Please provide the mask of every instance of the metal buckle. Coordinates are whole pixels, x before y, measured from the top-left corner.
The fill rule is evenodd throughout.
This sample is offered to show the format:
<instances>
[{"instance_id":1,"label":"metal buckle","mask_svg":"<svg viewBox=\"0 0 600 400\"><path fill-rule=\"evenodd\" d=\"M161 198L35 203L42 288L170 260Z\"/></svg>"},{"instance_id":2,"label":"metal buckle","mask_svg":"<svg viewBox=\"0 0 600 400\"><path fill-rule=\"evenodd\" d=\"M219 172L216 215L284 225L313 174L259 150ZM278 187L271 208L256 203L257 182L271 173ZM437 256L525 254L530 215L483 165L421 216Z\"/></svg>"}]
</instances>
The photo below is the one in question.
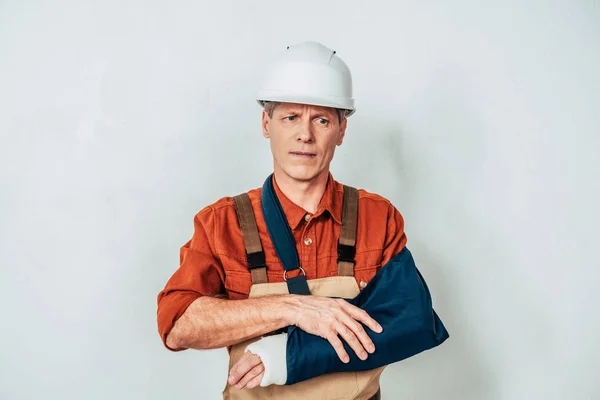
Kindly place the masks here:
<instances>
[{"instance_id":1,"label":"metal buckle","mask_svg":"<svg viewBox=\"0 0 600 400\"><path fill-rule=\"evenodd\" d=\"M299 270L303 273L300 275L297 276L306 276L306 274L302 267L299 267ZM288 270L285 270L283 275L284 281L287 281L287 274Z\"/></svg>"}]
</instances>

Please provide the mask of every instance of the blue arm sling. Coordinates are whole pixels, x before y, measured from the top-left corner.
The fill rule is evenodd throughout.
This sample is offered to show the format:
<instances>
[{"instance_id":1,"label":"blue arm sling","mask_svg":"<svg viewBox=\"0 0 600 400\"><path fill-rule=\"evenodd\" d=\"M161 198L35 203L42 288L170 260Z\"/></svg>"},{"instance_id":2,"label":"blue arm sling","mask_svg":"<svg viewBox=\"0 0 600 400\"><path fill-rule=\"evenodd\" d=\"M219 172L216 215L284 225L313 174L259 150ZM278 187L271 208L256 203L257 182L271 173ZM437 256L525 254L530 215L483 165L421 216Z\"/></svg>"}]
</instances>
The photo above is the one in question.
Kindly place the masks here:
<instances>
[{"instance_id":1,"label":"blue arm sling","mask_svg":"<svg viewBox=\"0 0 600 400\"><path fill-rule=\"evenodd\" d=\"M360 360L343 339L344 346L350 357L350 362L346 364L342 362L329 342L325 339L305 332L294 326L288 328L287 353L287 385L299 382L328 373L369 370L397 362L442 344L450 336L442 322L433 309L431 296L425 281L418 270L410 251L405 247L381 268L365 288L354 298L347 301L365 311L383 327L383 332L379 334L373 332L364 325L365 330L375 345L376 351L365 360ZM275 249L286 271L299 268L299 261L293 236L274 190L271 175L264 183L261 198L261 204L270 237L274 244ZM305 276L287 279L289 292L299 294L309 294Z\"/></svg>"}]
</instances>

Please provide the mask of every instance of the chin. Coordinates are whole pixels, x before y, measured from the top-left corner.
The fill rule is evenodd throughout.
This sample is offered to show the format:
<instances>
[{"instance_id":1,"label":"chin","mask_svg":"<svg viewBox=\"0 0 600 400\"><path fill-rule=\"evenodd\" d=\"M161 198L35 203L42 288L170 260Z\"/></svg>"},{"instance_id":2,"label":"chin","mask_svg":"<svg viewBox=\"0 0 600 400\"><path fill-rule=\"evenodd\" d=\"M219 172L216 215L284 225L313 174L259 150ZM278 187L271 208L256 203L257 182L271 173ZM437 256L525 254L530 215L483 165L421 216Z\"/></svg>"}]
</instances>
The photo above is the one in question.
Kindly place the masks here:
<instances>
[{"instance_id":1,"label":"chin","mask_svg":"<svg viewBox=\"0 0 600 400\"><path fill-rule=\"evenodd\" d=\"M313 179L319 175L319 171L310 170L305 168L296 168L292 167L285 170L286 174L293 179L299 181L309 181Z\"/></svg>"}]
</instances>

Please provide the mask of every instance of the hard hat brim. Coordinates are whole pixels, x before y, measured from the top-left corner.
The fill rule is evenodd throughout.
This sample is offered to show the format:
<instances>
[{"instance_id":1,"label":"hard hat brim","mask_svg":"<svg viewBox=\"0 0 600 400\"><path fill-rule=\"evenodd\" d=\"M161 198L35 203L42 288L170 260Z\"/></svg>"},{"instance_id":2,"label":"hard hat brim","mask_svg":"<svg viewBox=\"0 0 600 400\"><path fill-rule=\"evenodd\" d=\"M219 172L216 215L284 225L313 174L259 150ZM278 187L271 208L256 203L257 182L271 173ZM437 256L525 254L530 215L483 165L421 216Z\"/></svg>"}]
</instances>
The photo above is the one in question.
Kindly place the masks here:
<instances>
[{"instance_id":1,"label":"hard hat brim","mask_svg":"<svg viewBox=\"0 0 600 400\"><path fill-rule=\"evenodd\" d=\"M353 99L333 97L334 96L324 96L304 95L282 91L270 90L261 90L257 97L257 103L263 107L265 102L276 102L293 103L327 107L346 110L347 112L346 117L350 116L355 112L354 101Z\"/></svg>"}]
</instances>

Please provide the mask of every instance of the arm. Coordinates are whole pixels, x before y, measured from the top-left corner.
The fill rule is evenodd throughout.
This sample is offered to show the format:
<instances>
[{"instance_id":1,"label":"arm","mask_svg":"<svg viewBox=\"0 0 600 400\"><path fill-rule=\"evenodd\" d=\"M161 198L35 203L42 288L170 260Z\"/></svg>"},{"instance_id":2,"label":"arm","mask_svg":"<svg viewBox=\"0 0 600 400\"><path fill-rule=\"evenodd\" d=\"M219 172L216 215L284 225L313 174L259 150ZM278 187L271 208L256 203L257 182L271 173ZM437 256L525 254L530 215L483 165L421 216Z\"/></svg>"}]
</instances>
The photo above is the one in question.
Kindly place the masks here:
<instances>
[{"instance_id":1,"label":"arm","mask_svg":"<svg viewBox=\"0 0 600 400\"><path fill-rule=\"evenodd\" d=\"M224 347L291 325L296 325L307 332L326 338L336 350L340 358L349 359L338 334L347 341L362 358L366 358L365 348L372 353L372 343L359 321L377 331L381 329L376 322L357 308L332 299L309 296L286 295L244 300L223 300L225 292L224 284L225 274L220 261L213 251L215 247L214 238L215 220L214 211L210 206L195 215L193 238L181 248L180 265L158 296L158 329L164 344L168 349L176 351L188 348L201 349Z\"/></svg>"},{"instance_id":2,"label":"arm","mask_svg":"<svg viewBox=\"0 0 600 400\"><path fill-rule=\"evenodd\" d=\"M275 381L269 382L267 378L274 375L265 362L266 373L260 384L264 386L282 381L291 384L324 374L333 372L367 370L390 364L441 344L449 335L432 308L430 295L427 287L416 267L411 254L405 246L406 240L403 229L403 219L396 209L391 206L391 213L387 223L389 230L386 248L384 252L385 265L363 291L349 303L362 309L383 325L383 333L378 335L369 332L369 336L378 350L366 360L359 359L353 355L350 363L342 363L328 344L320 338L293 327L288 330L287 343L282 348L281 341L266 338L248 347L249 351L262 357L274 358L272 354L277 354L281 357L287 357L287 371L278 371ZM248 357L243 361L249 367L255 365L257 358ZM346 350L348 345L344 343Z\"/></svg>"},{"instance_id":3,"label":"arm","mask_svg":"<svg viewBox=\"0 0 600 400\"><path fill-rule=\"evenodd\" d=\"M241 300L230 300L211 297L201 297L193 301L183 314L176 322L167 337L166 344L170 349L214 349L233 345L244 341L279 329L289 325L291 303L290 294L265 298Z\"/></svg>"},{"instance_id":4,"label":"arm","mask_svg":"<svg viewBox=\"0 0 600 400\"><path fill-rule=\"evenodd\" d=\"M180 266L171 277L163 290L159 293L157 316L159 333L166 347L171 350L177 351L190 348L197 349L208 349L224 347L276 330L289 325L292 298L288 295L242 300L225 300L225 273L219 259L213 250L215 246L214 240L215 216L213 208L209 206L199 212L194 219L194 232L192 238L180 250Z\"/></svg>"},{"instance_id":5,"label":"arm","mask_svg":"<svg viewBox=\"0 0 600 400\"><path fill-rule=\"evenodd\" d=\"M366 332L367 327L375 334L381 333L383 328L366 312L344 300L317 296L297 296L290 296L290 302L286 305L291 306L289 315L292 319L290 324L312 337L321 338L344 364L351 360L347 353L356 354L360 360L367 360L367 353L372 353L376 350L373 342ZM238 389L242 389L246 386L250 388L258 385L265 386L276 384L282 385L286 383L288 367L286 361L287 333L267 336L247 346L246 353L233 367L230 372L229 383ZM341 339L345 340L344 344Z\"/></svg>"},{"instance_id":6,"label":"arm","mask_svg":"<svg viewBox=\"0 0 600 400\"><path fill-rule=\"evenodd\" d=\"M338 335L343 323L334 323L334 321L356 320L361 321L376 331L380 331L375 321L366 315L362 316L352 313L359 310L346 304L340 307L339 300L291 294L241 300L231 300L208 297L201 297L193 301L174 325L167 337L166 344L170 349L211 349L225 347L293 325L300 326L303 330L330 340L334 352L339 351L338 357L350 360ZM345 333L349 342L353 344L352 349L364 359L367 355L362 346L370 348L372 344L361 325L360 330Z\"/></svg>"},{"instance_id":7,"label":"arm","mask_svg":"<svg viewBox=\"0 0 600 400\"><path fill-rule=\"evenodd\" d=\"M342 358L347 356L338 333L349 343L355 351L365 355L363 347L370 347L372 343L357 320L376 330L378 329L375 321L363 315L356 315L359 310L347 305L341 307L335 300L310 296L287 295L241 300L231 300L223 299L225 292L224 284L225 274L220 261L213 251L214 212L210 206L195 215L193 238L181 248L180 265L158 296L158 330L165 346L174 351L190 348L199 349L208 349L228 346L291 325L297 325L307 332L327 338ZM344 324L359 326L346 330Z\"/></svg>"},{"instance_id":8,"label":"arm","mask_svg":"<svg viewBox=\"0 0 600 400\"><path fill-rule=\"evenodd\" d=\"M246 373L262 361L264 365L264 375L258 378L261 386L267 386L271 384L284 384L289 385L329 373L370 370L402 360L439 345L448 338L448 333L432 307L429 292L425 283L415 266L410 251L406 248L384 266L358 296L348 302L364 310L383 326L383 332L378 335L367 330L368 335L375 345L376 351L365 360L359 359L353 352L347 351L351 355L349 363L343 363L330 344L321 338L294 327L290 327L287 334L266 337L247 347L248 354L233 369L242 369L243 382L249 382L259 375ZM344 347L349 350L348 344L344 342Z\"/></svg>"},{"instance_id":9,"label":"arm","mask_svg":"<svg viewBox=\"0 0 600 400\"><path fill-rule=\"evenodd\" d=\"M328 344L321 339L295 328L288 330L287 350L287 377L286 384L292 384L328 373L370 370L402 360L437 346L445 341L449 336L442 322L433 310L430 294L426 285L415 265L409 250L405 248L380 270L376 276L358 296L349 302L366 311L383 326L383 331L380 335L369 334L377 350L366 360L360 360L352 354L350 363L342 363ZM311 349L304 352L300 349Z\"/></svg>"},{"instance_id":10,"label":"arm","mask_svg":"<svg viewBox=\"0 0 600 400\"><path fill-rule=\"evenodd\" d=\"M406 236L404 230L404 221L397 209L390 204L388 213L386 238L383 254L383 266L363 291L349 303L362 309L383 326L383 332L379 334L368 333L377 350L364 361L353 356L349 364L341 363L330 347L320 339L293 327L288 330L287 353L287 384L291 384L328 373L367 370L390 364L412 356L440 344L448 338L448 334L442 323L433 310L431 296L424 280L417 269L410 251L406 247Z\"/></svg>"}]
</instances>

